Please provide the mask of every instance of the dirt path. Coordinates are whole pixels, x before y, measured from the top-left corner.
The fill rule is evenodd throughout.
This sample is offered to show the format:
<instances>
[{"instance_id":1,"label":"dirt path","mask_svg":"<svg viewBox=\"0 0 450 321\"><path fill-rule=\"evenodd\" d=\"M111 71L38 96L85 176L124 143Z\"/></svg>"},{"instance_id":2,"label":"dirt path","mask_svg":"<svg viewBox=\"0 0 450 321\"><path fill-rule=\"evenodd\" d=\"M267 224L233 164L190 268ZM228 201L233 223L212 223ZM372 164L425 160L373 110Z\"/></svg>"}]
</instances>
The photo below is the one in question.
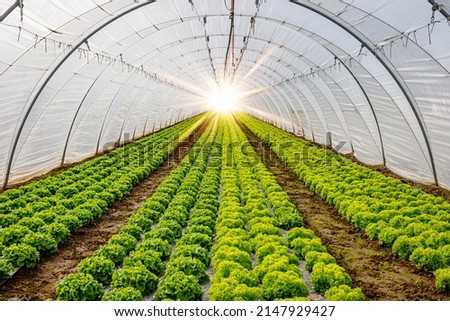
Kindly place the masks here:
<instances>
[{"instance_id":1,"label":"dirt path","mask_svg":"<svg viewBox=\"0 0 450 321\"><path fill-rule=\"evenodd\" d=\"M69 239L54 255L44 258L35 269L22 269L0 288L0 301L11 300L44 300L55 297L54 290L57 282L70 273L76 271L76 266L80 260L89 256L102 245L106 243L111 236L115 234L126 221L128 217L142 205L145 200L151 196L159 185L182 160L206 128L208 123L205 123L192 134L186 141L182 142L163 164L139 184L134 187L130 195L114 203L107 213L91 225L83 228Z\"/></svg>"},{"instance_id":2,"label":"dirt path","mask_svg":"<svg viewBox=\"0 0 450 321\"><path fill-rule=\"evenodd\" d=\"M434 279L431 274L419 271L408 261L395 258L390 249L381 246L375 241L369 240L362 232L342 218L335 208L329 206L326 202L309 190L266 144L260 140L241 124L242 128L250 140L252 145L261 157L268 168L276 177L278 182L288 194L304 218L305 226L311 229L320 237L330 253L337 259L339 265L345 268L352 277L353 285L362 288L368 300L450 300L450 296L438 294L434 287Z\"/></svg>"}]
</instances>

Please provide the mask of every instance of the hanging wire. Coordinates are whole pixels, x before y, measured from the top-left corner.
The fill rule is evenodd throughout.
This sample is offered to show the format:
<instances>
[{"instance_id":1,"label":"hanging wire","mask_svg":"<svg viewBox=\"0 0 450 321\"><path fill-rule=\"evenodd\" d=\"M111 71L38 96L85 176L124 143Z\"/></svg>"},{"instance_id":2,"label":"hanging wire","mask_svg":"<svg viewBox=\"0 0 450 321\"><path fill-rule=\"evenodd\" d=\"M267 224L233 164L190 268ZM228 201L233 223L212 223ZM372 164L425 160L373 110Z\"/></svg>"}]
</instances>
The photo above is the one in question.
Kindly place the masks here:
<instances>
[{"instance_id":1,"label":"hanging wire","mask_svg":"<svg viewBox=\"0 0 450 321\"><path fill-rule=\"evenodd\" d=\"M231 8L229 8L230 14L230 21L231 19L228 41L224 66L224 83L227 83L227 78L229 69L230 51L232 56L231 61L232 59L232 64L234 64L234 50L235 52L234 29L235 27L234 22L235 14L234 9L235 0L231 0Z\"/></svg>"},{"instance_id":2,"label":"hanging wire","mask_svg":"<svg viewBox=\"0 0 450 321\"><path fill-rule=\"evenodd\" d=\"M200 16L196 7L193 1L194 0L188 0L191 5L193 11L197 16L200 23L201 21L203 29L206 45L209 58L210 64L215 82L219 85L218 76L217 78L217 73L212 56L212 50L210 46L210 37L207 32L206 26L207 22L207 17L206 15L202 17Z\"/></svg>"},{"instance_id":3,"label":"hanging wire","mask_svg":"<svg viewBox=\"0 0 450 321\"><path fill-rule=\"evenodd\" d=\"M159 83L186 93L197 96L201 96L200 94L183 87L165 79L162 79L155 74L145 71L143 64L137 67L132 64L125 61L122 54L115 58L103 53L93 51L87 40L85 43L87 49L81 48L78 49L79 60L86 58L88 64L92 60L96 60L100 65L107 64L114 67L117 62L120 62L123 72L125 67L127 67L128 72L134 72L139 73L145 77ZM19 26L18 28L19 32L18 41L20 41L22 32L27 33L32 36L34 40L33 49L37 49L38 44L43 43L44 45L44 52L48 54L48 45L53 43L54 49L58 48L64 52L71 51L72 45L61 41L57 41L47 37L40 36L29 31L24 28ZM92 53L92 59L90 58Z\"/></svg>"},{"instance_id":4,"label":"hanging wire","mask_svg":"<svg viewBox=\"0 0 450 321\"><path fill-rule=\"evenodd\" d=\"M224 0L224 4L227 10L230 11L231 11L231 10L228 5L227 2L227 0Z\"/></svg>"},{"instance_id":5,"label":"hanging wire","mask_svg":"<svg viewBox=\"0 0 450 321\"><path fill-rule=\"evenodd\" d=\"M20 14L21 20L19 21L23 22L24 11L23 10L24 5L23 4L23 0L18 0L18 4L20 9Z\"/></svg>"},{"instance_id":6,"label":"hanging wire","mask_svg":"<svg viewBox=\"0 0 450 321\"><path fill-rule=\"evenodd\" d=\"M250 18L250 26L248 31L247 36L245 36L243 40L244 44L242 49L240 50L240 54L234 67L232 78L231 82L233 83L242 63L244 55L248 47L249 41L251 34L254 34L256 30L256 22L259 15L260 10L261 6L261 1L259 0L255 0L256 11L254 15Z\"/></svg>"}]
</instances>

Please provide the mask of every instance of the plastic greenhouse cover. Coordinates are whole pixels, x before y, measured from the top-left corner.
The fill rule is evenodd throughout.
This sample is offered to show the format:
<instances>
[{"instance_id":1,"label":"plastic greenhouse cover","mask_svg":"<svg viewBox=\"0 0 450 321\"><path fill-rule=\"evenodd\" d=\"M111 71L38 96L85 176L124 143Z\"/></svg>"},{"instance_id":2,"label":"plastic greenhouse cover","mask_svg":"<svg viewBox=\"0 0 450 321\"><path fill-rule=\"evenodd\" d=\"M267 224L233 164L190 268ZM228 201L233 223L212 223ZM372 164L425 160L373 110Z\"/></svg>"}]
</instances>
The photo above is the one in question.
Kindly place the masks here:
<instances>
[{"instance_id":1,"label":"plastic greenhouse cover","mask_svg":"<svg viewBox=\"0 0 450 321\"><path fill-rule=\"evenodd\" d=\"M433 12L427 0L370 1L360 0L235 0L234 52L227 57L231 21L230 10L231 0L149 1L118 0L110 1L24 0L23 18L18 7L0 23L0 151L0 182L4 185L20 182L66 163L76 162L101 151L112 142L132 140L168 124L208 110L210 94L225 83L239 91L243 111L322 144L330 143L340 153L352 153L363 162L374 165L383 164L395 172L417 181L450 187L450 76L450 27L440 11ZM0 0L0 16L13 4L15 0ZM439 0L445 10L450 11L450 1Z\"/></svg>"}]
</instances>

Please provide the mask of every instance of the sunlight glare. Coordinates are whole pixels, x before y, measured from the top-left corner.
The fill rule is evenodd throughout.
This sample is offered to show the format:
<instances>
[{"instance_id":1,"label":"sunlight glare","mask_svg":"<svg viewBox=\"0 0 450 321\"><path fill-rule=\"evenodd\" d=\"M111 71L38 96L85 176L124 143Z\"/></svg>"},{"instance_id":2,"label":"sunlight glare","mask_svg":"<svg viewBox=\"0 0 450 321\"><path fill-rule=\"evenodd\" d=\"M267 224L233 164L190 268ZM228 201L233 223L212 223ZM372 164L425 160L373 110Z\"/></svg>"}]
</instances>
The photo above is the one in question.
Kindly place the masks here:
<instances>
[{"instance_id":1,"label":"sunlight glare","mask_svg":"<svg viewBox=\"0 0 450 321\"><path fill-rule=\"evenodd\" d=\"M230 112L237 109L239 106L239 96L237 92L233 88L227 87L222 87L213 92L213 94L209 97L210 107L214 110L218 112Z\"/></svg>"}]
</instances>

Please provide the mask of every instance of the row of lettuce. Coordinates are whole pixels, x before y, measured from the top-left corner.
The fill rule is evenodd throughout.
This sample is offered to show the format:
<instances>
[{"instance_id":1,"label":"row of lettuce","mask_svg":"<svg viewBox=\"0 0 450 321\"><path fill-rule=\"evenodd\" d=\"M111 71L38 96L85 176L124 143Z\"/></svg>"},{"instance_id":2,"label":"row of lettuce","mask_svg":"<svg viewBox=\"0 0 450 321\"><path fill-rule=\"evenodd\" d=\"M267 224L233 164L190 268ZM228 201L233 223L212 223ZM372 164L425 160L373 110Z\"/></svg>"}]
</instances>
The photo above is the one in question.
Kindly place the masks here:
<instances>
[{"instance_id":1,"label":"row of lettuce","mask_svg":"<svg viewBox=\"0 0 450 321\"><path fill-rule=\"evenodd\" d=\"M246 115L238 114L239 119L260 139L270 145L271 149L281 158L310 189L337 209L343 217L365 232L369 238L391 248L394 255L400 258L408 259L419 269L426 271L434 271L436 278L436 288L441 292L450 292L450 211L450 204L442 198L427 194L418 189L403 183L399 180L385 176L373 170L356 164L330 151L319 148L305 141L268 124Z\"/></svg>"},{"instance_id":2,"label":"row of lettuce","mask_svg":"<svg viewBox=\"0 0 450 321\"><path fill-rule=\"evenodd\" d=\"M330 300L361 300L365 297L360 289L352 289L349 275L336 262L312 231L304 228L301 217L294 206L250 146L245 154L239 146L249 143L233 118L215 118L189 154L136 213L132 215L122 229L90 257L80 262L76 273L67 276L55 287L58 300L116 300L120 301L153 300L263 300L307 300L309 292L298 263L304 259L311 274L314 289Z\"/></svg>"},{"instance_id":3,"label":"row of lettuce","mask_svg":"<svg viewBox=\"0 0 450 321\"><path fill-rule=\"evenodd\" d=\"M66 276L56 287L56 293L59 300L96 300L133 301L153 298L157 300L199 300L203 293L201 284L209 279L205 272L210 263L209 255L218 204L219 185L218 180L217 158L220 154L220 145L213 144L218 134L217 119L209 126L185 158L138 211L133 214L117 235L112 236L108 243L97 250L92 256L81 261L77 268L77 273Z\"/></svg>"},{"instance_id":4,"label":"row of lettuce","mask_svg":"<svg viewBox=\"0 0 450 321\"><path fill-rule=\"evenodd\" d=\"M32 268L38 263L41 257L52 253L73 234L83 226L87 226L104 214L112 203L129 194L132 188L158 167L179 144L204 122L206 115L200 115L133 143L114 150L109 153L55 175L21 187L4 191L0 196L0 280L10 277L14 268Z\"/></svg>"},{"instance_id":5,"label":"row of lettuce","mask_svg":"<svg viewBox=\"0 0 450 321\"><path fill-rule=\"evenodd\" d=\"M216 241L212 250L212 258L214 275L208 297L213 300L308 300L309 291L301 270L298 265L300 260L306 260L306 265L311 273L312 288L330 300L363 300L364 296L360 288L351 289L352 282L350 276L336 262L312 231L304 228L302 219L296 208L290 201L288 196L277 183L275 178L262 163L260 158L253 149L233 118L226 118L224 122L225 131L223 143L222 170L221 180L222 186L221 200L216 228Z\"/></svg>"}]
</instances>

